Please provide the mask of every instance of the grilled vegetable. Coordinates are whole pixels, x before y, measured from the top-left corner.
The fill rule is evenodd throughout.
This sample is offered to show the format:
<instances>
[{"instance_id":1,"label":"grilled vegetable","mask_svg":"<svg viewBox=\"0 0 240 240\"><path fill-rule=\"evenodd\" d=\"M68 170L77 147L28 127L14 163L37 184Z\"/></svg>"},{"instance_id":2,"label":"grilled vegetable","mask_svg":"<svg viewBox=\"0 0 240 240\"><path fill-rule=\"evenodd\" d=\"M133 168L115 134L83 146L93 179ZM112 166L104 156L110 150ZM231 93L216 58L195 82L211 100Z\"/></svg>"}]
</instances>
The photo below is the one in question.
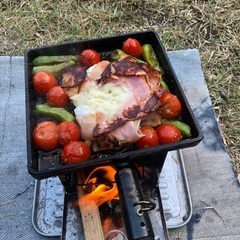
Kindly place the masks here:
<instances>
[{"instance_id":1,"label":"grilled vegetable","mask_svg":"<svg viewBox=\"0 0 240 240\"><path fill-rule=\"evenodd\" d=\"M35 68L35 66L52 65L58 64L60 63L72 61L77 62L79 57L74 55L63 55L59 56L40 56L36 57L33 61L33 65Z\"/></svg>"},{"instance_id":2,"label":"grilled vegetable","mask_svg":"<svg viewBox=\"0 0 240 240\"><path fill-rule=\"evenodd\" d=\"M65 109L64 108L52 107L49 106L44 104L36 104L35 109L35 113L38 115L42 115L50 117L54 119L59 122L68 121L74 122L75 121L75 117Z\"/></svg>"},{"instance_id":3,"label":"grilled vegetable","mask_svg":"<svg viewBox=\"0 0 240 240\"><path fill-rule=\"evenodd\" d=\"M55 76L56 77L57 77L61 76L62 72L63 69L69 66L75 65L75 61L69 60L71 61L63 62L58 64L52 65L46 65L36 66L33 68L33 72L32 73L34 74L41 71L48 72L49 72Z\"/></svg>"},{"instance_id":4,"label":"grilled vegetable","mask_svg":"<svg viewBox=\"0 0 240 240\"><path fill-rule=\"evenodd\" d=\"M141 127L140 130L143 135L136 143L138 149L142 149L157 146L159 143L159 139L157 134L155 130L155 129L150 126L144 125L146 126Z\"/></svg>"},{"instance_id":5,"label":"grilled vegetable","mask_svg":"<svg viewBox=\"0 0 240 240\"><path fill-rule=\"evenodd\" d=\"M138 40L132 38L128 38L123 44L123 47L122 48L124 52L134 57L139 58L141 56L142 52L142 47Z\"/></svg>"},{"instance_id":6,"label":"grilled vegetable","mask_svg":"<svg viewBox=\"0 0 240 240\"><path fill-rule=\"evenodd\" d=\"M116 61L121 60L129 56L129 55L125 53L125 52L120 49L116 49L112 52L111 56L112 60Z\"/></svg>"},{"instance_id":7,"label":"grilled vegetable","mask_svg":"<svg viewBox=\"0 0 240 240\"><path fill-rule=\"evenodd\" d=\"M161 72L162 72L162 70L159 64L158 60L154 51L154 50L150 44L144 44L142 47L142 56L143 58L149 65L153 67L157 70Z\"/></svg>"},{"instance_id":8,"label":"grilled vegetable","mask_svg":"<svg viewBox=\"0 0 240 240\"><path fill-rule=\"evenodd\" d=\"M173 125L177 127L181 133L182 135L182 136L186 137L190 137L192 136L191 131L191 127L185 123L182 122L178 120L163 120L164 123L168 123Z\"/></svg>"},{"instance_id":9,"label":"grilled vegetable","mask_svg":"<svg viewBox=\"0 0 240 240\"><path fill-rule=\"evenodd\" d=\"M33 86L35 91L38 95L45 96L47 93L52 87L57 86L57 82L56 78L51 74L52 73L46 72L41 71L35 74L34 73L33 80Z\"/></svg>"},{"instance_id":10,"label":"grilled vegetable","mask_svg":"<svg viewBox=\"0 0 240 240\"><path fill-rule=\"evenodd\" d=\"M87 49L83 51L80 54L79 60L82 65L85 66L89 67L100 62L101 60L99 53L92 49Z\"/></svg>"},{"instance_id":11,"label":"grilled vegetable","mask_svg":"<svg viewBox=\"0 0 240 240\"><path fill-rule=\"evenodd\" d=\"M61 152L61 160L64 165L72 164L85 161L89 159L91 156L91 150L89 146L84 142L80 141L71 141L65 146Z\"/></svg>"},{"instance_id":12,"label":"grilled vegetable","mask_svg":"<svg viewBox=\"0 0 240 240\"><path fill-rule=\"evenodd\" d=\"M33 134L33 139L36 146L42 150L49 151L53 150L54 149L58 146L58 128L57 124L51 121L45 121L38 124L37 125L34 129Z\"/></svg>"},{"instance_id":13,"label":"grilled vegetable","mask_svg":"<svg viewBox=\"0 0 240 240\"><path fill-rule=\"evenodd\" d=\"M72 141L76 141L80 139L81 135L81 131L79 125L77 123L73 122L63 121L65 122L62 122L58 125L59 129L59 143L63 146L64 146L70 142Z\"/></svg>"},{"instance_id":14,"label":"grilled vegetable","mask_svg":"<svg viewBox=\"0 0 240 240\"><path fill-rule=\"evenodd\" d=\"M159 125L156 130L156 132L159 138L159 144L166 144L176 142L180 140L181 138L181 133L177 127L171 124L164 123L164 124Z\"/></svg>"},{"instance_id":15,"label":"grilled vegetable","mask_svg":"<svg viewBox=\"0 0 240 240\"><path fill-rule=\"evenodd\" d=\"M172 119L177 119L181 113L181 104L179 100L176 95L174 95L166 91L159 99L159 100L161 103L162 104L158 110L157 110L162 117L163 119L174 120Z\"/></svg>"},{"instance_id":16,"label":"grilled vegetable","mask_svg":"<svg viewBox=\"0 0 240 240\"><path fill-rule=\"evenodd\" d=\"M49 105L53 107L62 107L62 108L66 107L69 101L69 97L68 96L61 87L62 86L54 86L47 92L46 96L46 100Z\"/></svg>"}]
</instances>

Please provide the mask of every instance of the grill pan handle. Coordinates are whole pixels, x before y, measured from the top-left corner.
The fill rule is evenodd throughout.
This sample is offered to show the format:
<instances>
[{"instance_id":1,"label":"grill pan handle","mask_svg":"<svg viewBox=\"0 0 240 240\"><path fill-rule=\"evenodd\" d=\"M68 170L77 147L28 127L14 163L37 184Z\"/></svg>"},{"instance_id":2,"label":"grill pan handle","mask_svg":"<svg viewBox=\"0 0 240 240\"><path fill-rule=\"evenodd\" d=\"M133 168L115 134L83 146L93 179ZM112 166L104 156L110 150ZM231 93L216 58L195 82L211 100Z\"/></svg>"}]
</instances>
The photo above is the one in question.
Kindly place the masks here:
<instances>
[{"instance_id":1,"label":"grill pan handle","mask_svg":"<svg viewBox=\"0 0 240 240\"><path fill-rule=\"evenodd\" d=\"M136 170L134 168L126 167L118 170L115 176L116 183L117 183L120 200L121 210L122 208L124 222L127 233L129 239L134 240L154 240L154 234L151 222L148 214L148 210L151 210L153 207L152 203L144 200L142 191Z\"/></svg>"}]
</instances>

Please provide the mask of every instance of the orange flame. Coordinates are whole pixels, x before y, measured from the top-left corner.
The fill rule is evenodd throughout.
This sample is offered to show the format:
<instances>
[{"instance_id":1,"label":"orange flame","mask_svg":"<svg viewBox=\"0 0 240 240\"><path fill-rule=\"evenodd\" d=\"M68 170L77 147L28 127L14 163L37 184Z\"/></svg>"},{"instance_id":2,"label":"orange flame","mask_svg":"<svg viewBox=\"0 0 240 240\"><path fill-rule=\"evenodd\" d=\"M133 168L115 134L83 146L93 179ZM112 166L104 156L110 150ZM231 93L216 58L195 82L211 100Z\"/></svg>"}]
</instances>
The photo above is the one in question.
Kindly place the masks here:
<instances>
[{"instance_id":1,"label":"orange flame","mask_svg":"<svg viewBox=\"0 0 240 240\"><path fill-rule=\"evenodd\" d=\"M116 171L113 167L109 166L101 166L103 167L98 167L93 170L89 175L85 181L84 184L86 184L86 188L90 187L90 193L86 194L83 198L79 199L80 203L82 201L86 202L87 201L94 201L98 207L104 203L105 203L114 199L119 200L117 187L114 178Z\"/></svg>"}]
</instances>

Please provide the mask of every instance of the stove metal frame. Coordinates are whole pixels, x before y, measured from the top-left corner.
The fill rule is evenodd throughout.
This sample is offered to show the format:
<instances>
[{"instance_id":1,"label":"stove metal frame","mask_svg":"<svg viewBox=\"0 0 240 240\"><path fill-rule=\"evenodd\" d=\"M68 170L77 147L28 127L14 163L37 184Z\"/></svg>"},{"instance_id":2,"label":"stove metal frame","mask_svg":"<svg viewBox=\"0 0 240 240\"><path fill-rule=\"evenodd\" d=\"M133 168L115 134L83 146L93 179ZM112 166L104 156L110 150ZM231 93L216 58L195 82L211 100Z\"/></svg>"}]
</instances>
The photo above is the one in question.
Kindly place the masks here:
<instances>
[{"instance_id":1,"label":"stove metal frame","mask_svg":"<svg viewBox=\"0 0 240 240\"><path fill-rule=\"evenodd\" d=\"M35 229L39 234L50 237L53 236L61 236L61 239L72 239L76 236L83 235L83 230L81 225L79 208L71 206L70 202L66 201L65 196L65 189L61 181L58 177L52 177L42 180L36 180L35 185L32 219L32 223ZM192 215L192 205L188 183L184 162L182 155L181 150L176 150L168 152L163 168L159 169L158 182L157 184L160 191L162 207L164 212L167 229L179 228L185 225L190 219ZM163 234L160 217L159 210L159 205L153 210L148 212L153 223L153 228L157 240ZM66 223L63 224L63 217L64 207L67 207L67 216ZM67 196L71 198L75 196Z\"/></svg>"}]
</instances>

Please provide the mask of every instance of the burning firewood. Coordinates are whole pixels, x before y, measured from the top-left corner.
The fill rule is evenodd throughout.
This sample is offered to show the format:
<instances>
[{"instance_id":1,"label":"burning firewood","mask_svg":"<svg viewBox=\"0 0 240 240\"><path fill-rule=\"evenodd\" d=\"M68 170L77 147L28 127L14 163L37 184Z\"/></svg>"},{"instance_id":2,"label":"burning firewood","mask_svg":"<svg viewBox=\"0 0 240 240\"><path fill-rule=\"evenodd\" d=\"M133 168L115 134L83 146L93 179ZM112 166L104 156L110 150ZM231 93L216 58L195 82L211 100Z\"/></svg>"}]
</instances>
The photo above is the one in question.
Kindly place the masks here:
<instances>
[{"instance_id":1,"label":"burning firewood","mask_svg":"<svg viewBox=\"0 0 240 240\"><path fill-rule=\"evenodd\" d=\"M98 239L99 240L103 240L104 238L103 234L101 221L98 207L95 201L90 199L86 200L85 196L86 196L83 185L84 181L83 180L83 175L80 171L77 176L78 178L78 184L77 189L79 202L79 206L82 218L83 225L85 237L86 240L94 240Z\"/></svg>"}]
</instances>

